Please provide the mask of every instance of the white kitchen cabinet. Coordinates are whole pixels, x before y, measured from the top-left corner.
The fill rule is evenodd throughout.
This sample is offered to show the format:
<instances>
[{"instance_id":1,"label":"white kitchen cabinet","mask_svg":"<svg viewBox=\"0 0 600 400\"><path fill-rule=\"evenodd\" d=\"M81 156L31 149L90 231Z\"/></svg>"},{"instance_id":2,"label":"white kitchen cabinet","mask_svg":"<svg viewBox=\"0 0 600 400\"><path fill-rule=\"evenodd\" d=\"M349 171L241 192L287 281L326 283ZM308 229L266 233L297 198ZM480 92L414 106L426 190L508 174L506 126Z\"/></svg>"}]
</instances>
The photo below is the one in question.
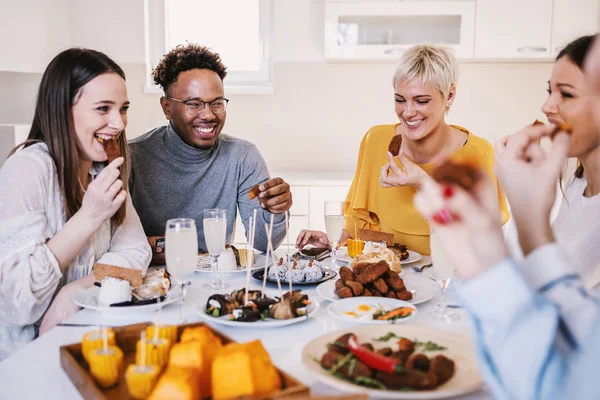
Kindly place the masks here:
<instances>
[{"instance_id":1,"label":"white kitchen cabinet","mask_svg":"<svg viewBox=\"0 0 600 400\"><path fill-rule=\"evenodd\" d=\"M551 41L553 0L477 0L476 26L475 33L475 59L547 59L551 57Z\"/></svg>"},{"instance_id":2,"label":"white kitchen cabinet","mask_svg":"<svg viewBox=\"0 0 600 400\"><path fill-rule=\"evenodd\" d=\"M454 1L431 1L421 1L329 2L325 3L325 58L329 60L397 60L400 54L408 48L418 43L432 43L444 45L454 50L458 58L472 58L473 52L476 1L472 0Z\"/></svg>"},{"instance_id":3,"label":"white kitchen cabinet","mask_svg":"<svg viewBox=\"0 0 600 400\"><path fill-rule=\"evenodd\" d=\"M565 45L578 37L597 33L600 29L600 1L596 0L554 0L552 32L551 57L555 58Z\"/></svg>"}]
</instances>

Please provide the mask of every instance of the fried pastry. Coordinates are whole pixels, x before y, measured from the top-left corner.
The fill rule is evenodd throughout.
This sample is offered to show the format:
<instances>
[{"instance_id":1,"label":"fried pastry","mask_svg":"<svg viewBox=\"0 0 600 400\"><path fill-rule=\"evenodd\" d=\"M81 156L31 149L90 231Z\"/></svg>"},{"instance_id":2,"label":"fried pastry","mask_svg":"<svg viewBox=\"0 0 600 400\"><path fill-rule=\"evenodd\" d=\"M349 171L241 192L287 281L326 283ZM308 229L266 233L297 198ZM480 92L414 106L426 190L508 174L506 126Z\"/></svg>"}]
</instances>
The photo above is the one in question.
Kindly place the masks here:
<instances>
[{"instance_id":1,"label":"fried pastry","mask_svg":"<svg viewBox=\"0 0 600 400\"><path fill-rule=\"evenodd\" d=\"M100 138L96 138L103 146L107 156L109 164L115 159L121 157L121 153L119 145L116 138L108 140Z\"/></svg>"},{"instance_id":2,"label":"fried pastry","mask_svg":"<svg viewBox=\"0 0 600 400\"><path fill-rule=\"evenodd\" d=\"M253 200L255 198L260 194L259 185L260 184L255 184L248 193L249 200Z\"/></svg>"},{"instance_id":3,"label":"fried pastry","mask_svg":"<svg viewBox=\"0 0 600 400\"><path fill-rule=\"evenodd\" d=\"M466 190L470 190L482 176L478 167L471 163L465 162L457 162L449 160L446 160L434 170L431 175L433 179L439 183L454 184Z\"/></svg>"},{"instance_id":4,"label":"fried pastry","mask_svg":"<svg viewBox=\"0 0 600 400\"><path fill-rule=\"evenodd\" d=\"M398 134L395 134L391 141L389 145L388 150L393 156L397 156L399 153L401 145L402 140L402 136Z\"/></svg>"}]
</instances>

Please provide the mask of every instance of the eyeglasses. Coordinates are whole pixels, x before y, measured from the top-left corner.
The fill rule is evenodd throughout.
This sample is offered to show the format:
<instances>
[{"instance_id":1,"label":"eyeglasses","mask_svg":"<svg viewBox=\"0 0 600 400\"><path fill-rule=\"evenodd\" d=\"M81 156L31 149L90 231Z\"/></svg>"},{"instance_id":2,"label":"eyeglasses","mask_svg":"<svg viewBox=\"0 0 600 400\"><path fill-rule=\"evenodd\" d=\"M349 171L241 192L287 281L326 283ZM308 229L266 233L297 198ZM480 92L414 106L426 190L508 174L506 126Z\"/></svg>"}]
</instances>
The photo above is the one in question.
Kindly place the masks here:
<instances>
[{"instance_id":1,"label":"eyeglasses","mask_svg":"<svg viewBox=\"0 0 600 400\"><path fill-rule=\"evenodd\" d=\"M165 97L166 99L175 101L181 103L185 105L189 114L198 114L204 110L206 104L208 105L211 111L215 114L220 114L226 111L229 100L224 98L215 100L211 102L205 102L201 100L197 99L182 100L170 97Z\"/></svg>"}]
</instances>

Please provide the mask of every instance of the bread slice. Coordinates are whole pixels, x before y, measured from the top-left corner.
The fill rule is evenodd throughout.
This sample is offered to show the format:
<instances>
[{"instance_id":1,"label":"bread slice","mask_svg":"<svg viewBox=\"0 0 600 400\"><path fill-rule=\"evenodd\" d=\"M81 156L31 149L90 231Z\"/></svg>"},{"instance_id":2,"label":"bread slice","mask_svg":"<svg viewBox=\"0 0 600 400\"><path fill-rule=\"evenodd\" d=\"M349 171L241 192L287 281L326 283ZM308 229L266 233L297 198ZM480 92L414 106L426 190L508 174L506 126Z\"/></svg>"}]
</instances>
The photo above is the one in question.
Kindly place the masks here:
<instances>
[{"instance_id":1,"label":"bread slice","mask_svg":"<svg viewBox=\"0 0 600 400\"><path fill-rule=\"evenodd\" d=\"M143 283L143 278L141 270L130 268L125 268L111 265L96 263L95 262L93 272L95 277L97 281L102 281L106 277L112 277L120 279L129 281L132 288L140 287Z\"/></svg>"},{"instance_id":2,"label":"bread slice","mask_svg":"<svg viewBox=\"0 0 600 400\"><path fill-rule=\"evenodd\" d=\"M365 229L358 229L358 239L362 240L366 242L385 242L388 247L391 247L394 243L394 234Z\"/></svg>"}]
</instances>

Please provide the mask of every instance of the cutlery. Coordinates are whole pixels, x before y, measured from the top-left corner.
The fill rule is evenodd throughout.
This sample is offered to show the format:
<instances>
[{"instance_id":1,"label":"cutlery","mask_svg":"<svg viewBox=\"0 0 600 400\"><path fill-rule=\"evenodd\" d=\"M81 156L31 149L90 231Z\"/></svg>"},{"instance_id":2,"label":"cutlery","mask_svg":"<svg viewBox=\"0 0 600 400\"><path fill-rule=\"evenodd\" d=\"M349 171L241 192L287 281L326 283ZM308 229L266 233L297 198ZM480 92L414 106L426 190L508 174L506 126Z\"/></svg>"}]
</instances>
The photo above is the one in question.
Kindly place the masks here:
<instances>
[{"instance_id":1,"label":"cutlery","mask_svg":"<svg viewBox=\"0 0 600 400\"><path fill-rule=\"evenodd\" d=\"M62 327L95 327L100 326L102 325L96 324L86 324L68 323L59 323L55 326Z\"/></svg>"},{"instance_id":2,"label":"cutlery","mask_svg":"<svg viewBox=\"0 0 600 400\"><path fill-rule=\"evenodd\" d=\"M420 273L422 273L424 269L434 266L432 265L434 264L430 263L419 267L420 266L411 266L414 271Z\"/></svg>"}]
</instances>

